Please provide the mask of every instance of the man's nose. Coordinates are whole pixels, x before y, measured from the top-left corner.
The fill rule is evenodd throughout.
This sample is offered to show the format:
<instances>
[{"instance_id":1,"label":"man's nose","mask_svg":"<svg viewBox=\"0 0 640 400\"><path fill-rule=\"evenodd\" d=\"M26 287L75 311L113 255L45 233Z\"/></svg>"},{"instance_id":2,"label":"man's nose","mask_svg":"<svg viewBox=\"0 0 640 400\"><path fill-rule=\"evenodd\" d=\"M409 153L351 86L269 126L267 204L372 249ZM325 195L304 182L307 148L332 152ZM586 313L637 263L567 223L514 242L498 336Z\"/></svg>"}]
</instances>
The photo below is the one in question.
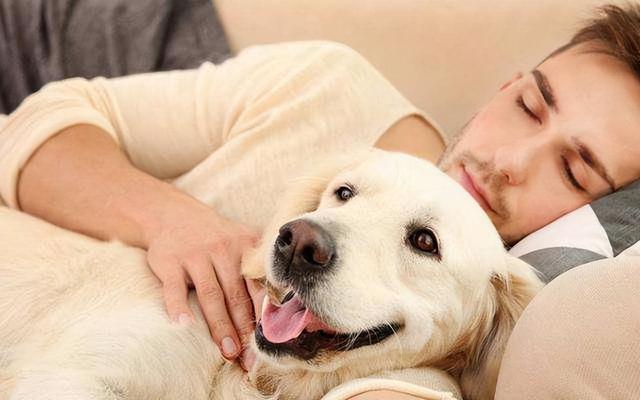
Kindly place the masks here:
<instances>
[{"instance_id":1,"label":"man's nose","mask_svg":"<svg viewBox=\"0 0 640 400\"><path fill-rule=\"evenodd\" d=\"M504 177L505 182L509 185L518 185L523 183L531 172L535 170L536 166L542 159L545 154L550 151L550 144L548 140L542 137L532 137L513 141L507 144L504 144L496 148L493 161L496 172Z\"/></svg>"}]
</instances>

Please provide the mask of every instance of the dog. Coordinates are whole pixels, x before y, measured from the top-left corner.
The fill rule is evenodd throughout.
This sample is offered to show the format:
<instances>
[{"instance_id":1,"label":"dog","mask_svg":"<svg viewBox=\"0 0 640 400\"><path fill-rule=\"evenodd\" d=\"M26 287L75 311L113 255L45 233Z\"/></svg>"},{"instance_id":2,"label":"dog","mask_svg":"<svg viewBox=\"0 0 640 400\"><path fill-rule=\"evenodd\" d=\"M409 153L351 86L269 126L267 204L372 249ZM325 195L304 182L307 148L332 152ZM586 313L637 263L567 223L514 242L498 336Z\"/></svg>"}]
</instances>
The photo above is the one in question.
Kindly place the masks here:
<instances>
[{"instance_id":1,"label":"dog","mask_svg":"<svg viewBox=\"0 0 640 400\"><path fill-rule=\"evenodd\" d=\"M467 192L430 163L404 154L373 150L321 165L313 173L294 179L257 248L243 255L243 273L249 278L262 280L268 291L252 342L257 360L247 376L237 364L226 363L211 340L193 292L189 297L197 322L187 327L170 322L165 312L161 286L146 264L144 251L115 242L102 242L59 228L16 211L0 208L0 399L318 399L340 383L393 370L432 368L444 371L457 381L466 400L493 399L499 365L508 337L522 311L543 285L530 266L507 254L491 221Z\"/></svg>"}]
</instances>

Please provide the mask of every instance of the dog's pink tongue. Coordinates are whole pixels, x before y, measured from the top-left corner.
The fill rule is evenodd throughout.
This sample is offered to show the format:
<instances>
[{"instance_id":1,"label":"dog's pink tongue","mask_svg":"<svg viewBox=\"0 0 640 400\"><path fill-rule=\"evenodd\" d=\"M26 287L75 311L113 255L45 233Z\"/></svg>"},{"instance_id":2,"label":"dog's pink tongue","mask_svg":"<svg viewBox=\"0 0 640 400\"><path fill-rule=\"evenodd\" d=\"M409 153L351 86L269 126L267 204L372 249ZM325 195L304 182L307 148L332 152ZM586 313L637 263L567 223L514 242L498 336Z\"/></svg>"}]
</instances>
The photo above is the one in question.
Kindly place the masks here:
<instances>
[{"instance_id":1,"label":"dog's pink tongue","mask_svg":"<svg viewBox=\"0 0 640 400\"><path fill-rule=\"evenodd\" d=\"M272 343L283 343L298 337L303 331L307 325L315 319L313 315L302 303L296 294L292 299L288 301L280 307L275 306L269 302L263 311L261 322L264 336Z\"/></svg>"}]
</instances>

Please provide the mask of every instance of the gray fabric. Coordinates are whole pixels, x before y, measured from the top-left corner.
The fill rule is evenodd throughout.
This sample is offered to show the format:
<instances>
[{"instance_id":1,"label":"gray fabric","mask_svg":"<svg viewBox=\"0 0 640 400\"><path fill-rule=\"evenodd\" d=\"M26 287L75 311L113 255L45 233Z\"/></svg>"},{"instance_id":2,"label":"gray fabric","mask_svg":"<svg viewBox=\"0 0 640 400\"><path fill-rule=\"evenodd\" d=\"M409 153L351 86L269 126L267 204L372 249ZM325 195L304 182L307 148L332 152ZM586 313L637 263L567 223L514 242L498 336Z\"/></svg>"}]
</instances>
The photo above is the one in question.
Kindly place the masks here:
<instances>
[{"instance_id":1,"label":"gray fabric","mask_svg":"<svg viewBox=\"0 0 640 400\"><path fill-rule=\"evenodd\" d=\"M549 282L561 274L574 267L593 261L606 258L602 255L588 250L569 247L554 247L548 248L540 249L524 255L519 258L538 270L540 278L545 282Z\"/></svg>"},{"instance_id":2,"label":"gray fabric","mask_svg":"<svg viewBox=\"0 0 640 400\"><path fill-rule=\"evenodd\" d=\"M614 256L616 256L629 247L640 240L640 181L636 181L630 185L615 192L596 201L591 204L593 210L601 224L607 234L612 247Z\"/></svg>"},{"instance_id":3,"label":"gray fabric","mask_svg":"<svg viewBox=\"0 0 640 400\"><path fill-rule=\"evenodd\" d=\"M0 0L0 113L9 113L18 106L22 99L50 81L79 76L89 78L100 76L111 77L150 71L193 68L206 60L220 62L231 55L223 30L210 0Z\"/></svg>"},{"instance_id":4,"label":"gray fabric","mask_svg":"<svg viewBox=\"0 0 640 400\"><path fill-rule=\"evenodd\" d=\"M613 193L595 201L589 204L606 234L613 251L613 256L616 256L640 240L640 179ZM597 253L583 249L568 247L552 247L540 249L524 255L520 258L540 271L542 279L549 282L561 274L576 266L600 259L605 257Z\"/></svg>"}]
</instances>

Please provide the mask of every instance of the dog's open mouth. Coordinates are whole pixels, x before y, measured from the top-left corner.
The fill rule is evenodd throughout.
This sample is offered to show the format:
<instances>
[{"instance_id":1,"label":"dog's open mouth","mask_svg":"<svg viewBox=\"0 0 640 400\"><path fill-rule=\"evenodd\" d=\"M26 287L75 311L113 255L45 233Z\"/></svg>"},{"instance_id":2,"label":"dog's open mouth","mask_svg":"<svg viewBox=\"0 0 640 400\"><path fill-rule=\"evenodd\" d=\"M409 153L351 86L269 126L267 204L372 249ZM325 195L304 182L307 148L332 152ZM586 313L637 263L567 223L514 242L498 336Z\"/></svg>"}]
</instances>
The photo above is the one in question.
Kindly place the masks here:
<instances>
[{"instance_id":1,"label":"dog's open mouth","mask_svg":"<svg viewBox=\"0 0 640 400\"><path fill-rule=\"evenodd\" d=\"M290 292L279 307L268 302L263 309L262 319L258 324L255 335L257 344L261 350L278 356L283 355L290 355L307 360L313 358L320 350L348 351L359 347L371 345L378 343L395 333L399 328L399 324L393 323L385 324L363 331L351 333L340 333L323 322L308 309L295 292Z\"/></svg>"}]
</instances>

